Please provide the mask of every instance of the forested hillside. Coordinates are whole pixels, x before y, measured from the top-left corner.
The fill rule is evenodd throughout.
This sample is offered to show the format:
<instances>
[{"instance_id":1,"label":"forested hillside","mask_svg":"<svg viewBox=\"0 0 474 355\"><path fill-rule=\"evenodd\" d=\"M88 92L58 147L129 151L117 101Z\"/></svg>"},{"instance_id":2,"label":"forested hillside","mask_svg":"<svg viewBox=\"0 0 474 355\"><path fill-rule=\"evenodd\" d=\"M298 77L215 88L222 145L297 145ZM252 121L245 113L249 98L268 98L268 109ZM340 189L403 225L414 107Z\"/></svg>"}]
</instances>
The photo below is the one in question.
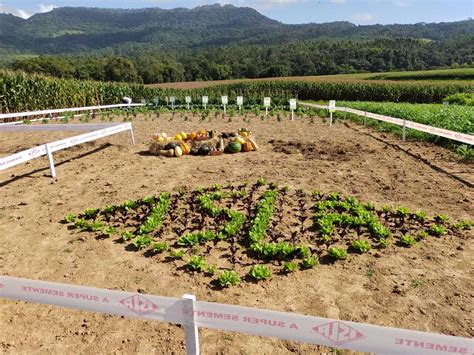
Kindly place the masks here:
<instances>
[{"instance_id":1,"label":"forested hillside","mask_svg":"<svg viewBox=\"0 0 474 355\"><path fill-rule=\"evenodd\" d=\"M10 15L0 14L0 53L9 58L21 54L21 58L15 58L4 65L29 72L38 72L68 78L154 83L174 81L207 80L303 75L316 75L361 72L378 72L402 70L419 70L446 67L469 66L474 62L474 20L434 24L356 26L348 22L339 22L320 24L288 25L268 18L249 8L241 8L230 5L212 5L188 9L165 10L157 8L133 10L86 8L59 8L47 13L37 14L26 20Z\"/></svg>"}]
</instances>

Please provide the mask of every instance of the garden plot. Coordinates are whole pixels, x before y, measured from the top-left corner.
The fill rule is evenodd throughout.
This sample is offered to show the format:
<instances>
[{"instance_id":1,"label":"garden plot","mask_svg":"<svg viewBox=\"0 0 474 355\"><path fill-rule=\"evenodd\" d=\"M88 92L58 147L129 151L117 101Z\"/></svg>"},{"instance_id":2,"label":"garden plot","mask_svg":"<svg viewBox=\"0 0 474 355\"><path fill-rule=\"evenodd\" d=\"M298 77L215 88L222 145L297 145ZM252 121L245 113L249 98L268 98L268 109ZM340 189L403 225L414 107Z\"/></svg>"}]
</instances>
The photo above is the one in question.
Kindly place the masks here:
<instances>
[{"instance_id":1,"label":"garden plot","mask_svg":"<svg viewBox=\"0 0 474 355\"><path fill-rule=\"evenodd\" d=\"M441 214L430 216L422 210L411 212L407 207L385 205L378 208L371 202L360 202L353 196L341 196L336 192L324 194L317 190L306 192L302 189L291 191L288 186L280 187L261 178L254 184L229 185L225 187L216 184L209 188L199 188L194 191L164 192L156 196L149 196L135 201L127 200L120 204L88 209L79 215L69 214L63 220L79 231L93 233L98 239L115 238L116 243L123 243L126 250L134 250L161 261L173 261L176 268L193 273L203 273L213 279L211 284L218 287L236 286L243 279L255 282L269 279L274 275L283 275L316 267L320 259L327 263L350 258L349 254L366 254L373 248L377 250L393 247L414 247L419 242L428 243L432 237L440 238L448 234L466 240L467 236L465 232L471 230L473 223L468 220L450 221L449 216Z\"/></svg>"},{"instance_id":2,"label":"garden plot","mask_svg":"<svg viewBox=\"0 0 474 355\"><path fill-rule=\"evenodd\" d=\"M285 311L467 337L472 337L470 308L473 283L471 274L473 246L472 231L455 231L451 227L460 220L473 220L472 205L474 190L462 181L474 182L472 165L460 163L456 155L438 146L420 142L403 142L389 133L378 133L370 128L337 123L330 128L318 118L298 117L292 122L272 116L265 118L251 114L229 118L213 114L206 118L190 113L162 113L156 118L139 115L132 118L137 145L131 146L128 138L117 134L103 139L108 148L89 154L93 142L58 152L58 158L69 163L57 166L59 180L44 179L42 171L34 170L45 166L40 158L0 173L0 272L6 275L174 297L193 292L200 300ZM163 353L182 352L184 348L182 327L73 311L65 313L64 309L0 300L0 350L8 352L116 352ZM195 132L201 129L232 133L242 127L248 128L257 139L259 150L248 154L225 154L219 157L184 156L176 159L149 155L151 135L156 132ZM353 229L334 224L329 245L315 225L315 205L321 201L311 195L317 189L325 198L335 191L343 201L352 195L361 203L373 202L380 222L392 231L389 247L382 248L365 226L359 239L370 242L371 250L359 254L350 245L357 239ZM135 233L150 215L151 208L144 203L124 214L119 210L107 224L116 229L110 238L101 235L103 226L96 225L99 233L70 229L72 225L61 223L66 214L82 215L87 209L123 205L125 201L142 201L147 196L153 196L155 204L163 193L170 193L168 212L159 229L151 233L154 243L136 250L133 238L123 242L120 229ZM270 181L279 185L272 217L265 230L264 243L284 243L310 246L311 256L319 256L318 265L307 269L301 268L301 254L290 260L264 260L249 249L248 236L263 194L270 189ZM331 349L292 342L203 329L200 333L203 353L323 353ZM216 233L231 220L224 214L222 222L201 210L198 189L203 186L205 193L214 193L213 184L221 185L221 192L245 190L248 197L230 197L211 201L218 207L241 212L246 218L233 245L224 239L186 247L174 244L184 235L211 230ZM34 138L22 133L8 134L2 141L2 150L11 151L32 139L45 141L54 133L36 132ZM393 215L399 207L408 208L410 215L404 231L378 214L384 205L391 206ZM199 249L206 251L209 245L209 253L204 255L206 266L217 266L214 275L189 269L186 265ZM235 272L241 280L236 286L221 288L215 280L226 270ZM248 274L253 265L268 266L270 279L254 282ZM348 253L346 259L334 259L328 252L330 246L345 248ZM430 225L443 224L447 232L439 237L429 234ZM410 217L417 211L427 212L427 220L423 225ZM411 236L418 242L410 247L400 245L402 234ZM251 189L261 176L268 182L259 188L250 202ZM296 271L281 275L284 262L297 263ZM155 253L153 244L166 241L170 250ZM183 259L169 259L171 250L184 250ZM450 216L446 224L433 220L436 214ZM420 231L428 231L428 237L419 240ZM338 212L337 208L325 210L326 215ZM394 215L388 220L396 223L400 219ZM303 189L305 196L300 198L298 189ZM285 196L283 188L286 184L289 189ZM235 262L225 254L235 255ZM227 250L218 249L231 244Z\"/></svg>"}]
</instances>

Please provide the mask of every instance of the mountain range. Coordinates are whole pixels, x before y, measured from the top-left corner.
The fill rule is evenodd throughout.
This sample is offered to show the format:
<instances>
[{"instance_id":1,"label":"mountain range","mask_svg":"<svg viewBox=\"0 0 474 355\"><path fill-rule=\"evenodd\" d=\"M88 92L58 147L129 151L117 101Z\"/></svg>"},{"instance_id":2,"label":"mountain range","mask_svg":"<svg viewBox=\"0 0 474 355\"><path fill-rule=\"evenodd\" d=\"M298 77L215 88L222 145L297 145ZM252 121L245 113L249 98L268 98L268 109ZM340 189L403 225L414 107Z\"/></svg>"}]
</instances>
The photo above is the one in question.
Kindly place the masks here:
<instances>
[{"instance_id":1,"label":"mountain range","mask_svg":"<svg viewBox=\"0 0 474 355\"><path fill-rule=\"evenodd\" d=\"M69 7L57 8L49 12L36 14L26 20L9 14L0 14L0 53L51 54L110 53L122 47L150 48L167 51L183 48L193 49L219 46L254 45L268 45L326 38L330 39L395 38L403 37L428 41L438 41L469 36L474 33L474 20L469 20L447 23L422 23L406 25L378 25L358 26L348 22L336 22L317 24L288 25L271 19L250 8L227 5L207 5L192 9L180 8L168 10L157 8L127 10L123 9L82 8Z\"/></svg>"}]
</instances>

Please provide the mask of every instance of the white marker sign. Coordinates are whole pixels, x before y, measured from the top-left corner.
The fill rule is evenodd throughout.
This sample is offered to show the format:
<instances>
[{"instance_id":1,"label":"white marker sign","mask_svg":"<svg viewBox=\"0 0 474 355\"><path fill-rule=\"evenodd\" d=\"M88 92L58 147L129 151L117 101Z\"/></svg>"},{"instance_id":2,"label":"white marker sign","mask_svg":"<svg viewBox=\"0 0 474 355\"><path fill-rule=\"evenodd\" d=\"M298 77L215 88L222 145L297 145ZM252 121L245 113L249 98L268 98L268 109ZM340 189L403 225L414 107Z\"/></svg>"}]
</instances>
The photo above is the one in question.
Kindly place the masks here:
<instances>
[{"instance_id":1,"label":"white marker sign","mask_svg":"<svg viewBox=\"0 0 474 355\"><path fill-rule=\"evenodd\" d=\"M158 97L155 96L153 99L153 102L156 106L159 102L159 101Z\"/></svg>"},{"instance_id":2,"label":"white marker sign","mask_svg":"<svg viewBox=\"0 0 474 355\"><path fill-rule=\"evenodd\" d=\"M237 105L239 106L243 106L243 96L237 96Z\"/></svg>"},{"instance_id":3,"label":"white marker sign","mask_svg":"<svg viewBox=\"0 0 474 355\"><path fill-rule=\"evenodd\" d=\"M185 102L188 104L192 102L191 96L186 96L185 98Z\"/></svg>"},{"instance_id":4,"label":"white marker sign","mask_svg":"<svg viewBox=\"0 0 474 355\"><path fill-rule=\"evenodd\" d=\"M170 96L169 99L169 100L171 103L175 103L175 97L174 96Z\"/></svg>"},{"instance_id":5,"label":"white marker sign","mask_svg":"<svg viewBox=\"0 0 474 355\"><path fill-rule=\"evenodd\" d=\"M222 103L223 105L227 105L228 103L228 96L223 96L221 97Z\"/></svg>"},{"instance_id":6,"label":"white marker sign","mask_svg":"<svg viewBox=\"0 0 474 355\"><path fill-rule=\"evenodd\" d=\"M208 96L202 96L202 102L204 105L208 104Z\"/></svg>"},{"instance_id":7,"label":"white marker sign","mask_svg":"<svg viewBox=\"0 0 474 355\"><path fill-rule=\"evenodd\" d=\"M296 99L290 99L289 103L290 105L290 110L296 110L296 104L297 106Z\"/></svg>"},{"instance_id":8,"label":"white marker sign","mask_svg":"<svg viewBox=\"0 0 474 355\"><path fill-rule=\"evenodd\" d=\"M264 106L266 107L270 107L271 103L271 98L269 97L265 97L264 100Z\"/></svg>"},{"instance_id":9,"label":"white marker sign","mask_svg":"<svg viewBox=\"0 0 474 355\"><path fill-rule=\"evenodd\" d=\"M333 112L335 112L336 108L336 101L334 100L330 100L329 103L329 110L330 114L329 125L332 126L333 122Z\"/></svg>"}]
</instances>

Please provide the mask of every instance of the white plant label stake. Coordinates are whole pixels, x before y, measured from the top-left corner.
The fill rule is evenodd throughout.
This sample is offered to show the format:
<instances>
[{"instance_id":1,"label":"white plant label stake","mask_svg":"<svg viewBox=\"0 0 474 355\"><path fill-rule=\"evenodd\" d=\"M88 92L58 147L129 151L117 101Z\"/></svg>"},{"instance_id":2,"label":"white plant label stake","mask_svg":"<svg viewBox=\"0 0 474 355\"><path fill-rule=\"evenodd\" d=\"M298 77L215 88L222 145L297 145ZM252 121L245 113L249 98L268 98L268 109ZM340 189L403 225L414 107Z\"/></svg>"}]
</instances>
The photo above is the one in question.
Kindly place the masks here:
<instances>
[{"instance_id":1,"label":"white plant label stake","mask_svg":"<svg viewBox=\"0 0 474 355\"><path fill-rule=\"evenodd\" d=\"M188 111L190 108L190 104L192 101L191 96L187 96L186 95L185 100L187 107Z\"/></svg>"},{"instance_id":2,"label":"white plant label stake","mask_svg":"<svg viewBox=\"0 0 474 355\"><path fill-rule=\"evenodd\" d=\"M239 113L241 112L241 108L243 105L243 96L237 96L237 104L239 108Z\"/></svg>"},{"instance_id":3,"label":"white plant label stake","mask_svg":"<svg viewBox=\"0 0 474 355\"><path fill-rule=\"evenodd\" d=\"M202 96L202 102L204 106L204 109L206 109L208 102L208 96Z\"/></svg>"},{"instance_id":4,"label":"white plant label stake","mask_svg":"<svg viewBox=\"0 0 474 355\"><path fill-rule=\"evenodd\" d=\"M222 96L221 99L224 110L224 114L226 114L226 106L228 103L228 97L226 96Z\"/></svg>"},{"instance_id":5,"label":"white plant label stake","mask_svg":"<svg viewBox=\"0 0 474 355\"><path fill-rule=\"evenodd\" d=\"M264 105L266 113L265 115L267 118L268 114L268 108L270 107L271 103L271 98L269 97L264 97Z\"/></svg>"},{"instance_id":6,"label":"white plant label stake","mask_svg":"<svg viewBox=\"0 0 474 355\"><path fill-rule=\"evenodd\" d=\"M169 99L169 100L171 104L171 108L174 109L175 98L174 96L170 96Z\"/></svg>"},{"instance_id":7,"label":"white plant label stake","mask_svg":"<svg viewBox=\"0 0 474 355\"><path fill-rule=\"evenodd\" d=\"M329 125L332 126L333 118L333 112L335 112L336 105L336 101L334 100L330 100L329 103L329 108L330 116Z\"/></svg>"},{"instance_id":8,"label":"white plant label stake","mask_svg":"<svg viewBox=\"0 0 474 355\"><path fill-rule=\"evenodd\" d=\"M289 104L290 104L291 116L291 120L294 121L294 110L296 110L296 104L297 106L296 99L290 99Z\"/></svg>"}]
</instances>

